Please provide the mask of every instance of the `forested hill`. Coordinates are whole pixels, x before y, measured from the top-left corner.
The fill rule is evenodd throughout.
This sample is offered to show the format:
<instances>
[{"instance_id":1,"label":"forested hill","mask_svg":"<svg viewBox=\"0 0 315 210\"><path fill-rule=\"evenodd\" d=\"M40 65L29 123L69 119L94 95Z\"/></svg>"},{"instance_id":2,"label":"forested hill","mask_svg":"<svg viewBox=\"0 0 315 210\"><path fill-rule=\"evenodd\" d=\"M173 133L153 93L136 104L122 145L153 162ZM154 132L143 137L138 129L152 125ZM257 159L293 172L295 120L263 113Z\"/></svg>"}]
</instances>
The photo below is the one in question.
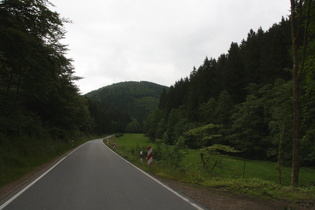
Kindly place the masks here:
<instances>
[{"instance_id":1,"label":"forested hill","mask_svg":"<svg viewBox=\"0 0 315 210\"><path fill-rule=\"evenodd\" d=\"M129 118L130 122L127 126L127 131L132 132L138 132L142 130L142 123L152 111L158 107L159 100L160 96L164 89L167 89L168 87L153 83L144 81L137 82L134 81L122 82L103 87L97 90L92 91L84 95L91 100L98 103L103 109L112 110L121 113L112 120L118 120L119 116L123 116ZM122 120L118 124L125 124L127 120ZM124 130L124 125L121 125L121 130ZM120 130L116 128L112 130Z\"/></svg>"}]
</instances>

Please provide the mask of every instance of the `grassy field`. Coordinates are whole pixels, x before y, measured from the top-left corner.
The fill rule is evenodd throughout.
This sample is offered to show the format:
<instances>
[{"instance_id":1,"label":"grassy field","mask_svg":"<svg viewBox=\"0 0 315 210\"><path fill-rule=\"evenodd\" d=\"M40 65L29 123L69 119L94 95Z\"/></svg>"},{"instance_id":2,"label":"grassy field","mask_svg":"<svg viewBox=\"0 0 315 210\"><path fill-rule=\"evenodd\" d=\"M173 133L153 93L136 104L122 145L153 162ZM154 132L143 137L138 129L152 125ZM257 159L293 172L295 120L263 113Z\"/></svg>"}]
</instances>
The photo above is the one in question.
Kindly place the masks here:
<instances>
[{"instance_id":1,"label":"grassy field","mask_svg":"<svg viewBox=\"0 0 315 210\"><path fill-rule=\"evenodd\" d=\"M118 144L116 151L124 157L143 169L156 175L178 180L184 182L191 183L228 190L244 194L258 196L269 199L282 200L294 203L307 203L315 206L315 170L310 168L301 168L300 173L299 187L294 187L290 186L291 169L288 167L281 167L282 177L282 185L278 185L278 172L276 167L276 163L264 161L249 160L228 156L217 156L218 163L210 173L205 170L202 164L199 150L184 150L185 154L177 167L173 167L170 165L163 165L161 160L154 160L154 164L148 168L145 161L140 164L139 151L144 150L150 145L153 149L153 160L156 153L161 153L159 146L151 142L142 134L126 134L121 137L114 137L109 140L114 141ZM210 164L211 168L214 165Z\"/></svg>"},{"instance_id":2,"label":"grassy field","mask_svg":"<svg viewBox=\"0 0 315 210\"><path fill-rule=\"evenodd\" d=\"M264 161L254 160L249 160L228 156L221 156L221 166L214 168L214 175L225 178L257 178L273 182L278 184L278 173L276 163ZM200 169L201 163L199 151L195 150L190 150L186 157L185 157L183 161L183 165L194 170ZM308 168L301 168L300 173L300 185L315 185L315 170ZM282 185L290 185L291 177L291 167L281 167L281 181Z\"/></svg>"},{"instance_id":3,"label":"grassy field","mask_svg":"<svg viewBox=\"0 0 315 210\"><path fill-rule=\"evenodd\" d=\"M124 134L123 136L119 137L120 138L115 137L116 141L120 147L124 147L123 148L128 150L133 149L136 145L148 147L147 146L155 145L155 144L149 141L147 137L146 137L142 134Z\"/></svg>"}]
</instances>

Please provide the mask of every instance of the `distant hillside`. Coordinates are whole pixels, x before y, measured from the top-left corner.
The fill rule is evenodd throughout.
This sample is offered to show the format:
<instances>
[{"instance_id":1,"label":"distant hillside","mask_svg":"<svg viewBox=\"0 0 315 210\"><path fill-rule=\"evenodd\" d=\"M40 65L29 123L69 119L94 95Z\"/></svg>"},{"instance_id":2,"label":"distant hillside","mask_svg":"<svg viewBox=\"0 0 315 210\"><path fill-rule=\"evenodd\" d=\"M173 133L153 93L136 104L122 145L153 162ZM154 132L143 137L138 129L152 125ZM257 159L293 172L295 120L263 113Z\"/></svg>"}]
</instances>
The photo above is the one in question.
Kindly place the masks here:
<instances>
[{"instance_id":1,"label":"distant hillside","mask_svg":"<svg viewBox=\"0 0 315 210\"><path fill-rule=\"evenodd\" d=\"M94 101L100 102L100 103L112 106L127 114L131 119L135 119L141 124L145 120L152 110L156 109L158 106L160 96L164 89L167 89L168 87L153 83L144 81L137 82L131 81L129 82L122 82L100 88L100 89L92 91L86 94L86 97Z\"/></svg>"}]
</instances>

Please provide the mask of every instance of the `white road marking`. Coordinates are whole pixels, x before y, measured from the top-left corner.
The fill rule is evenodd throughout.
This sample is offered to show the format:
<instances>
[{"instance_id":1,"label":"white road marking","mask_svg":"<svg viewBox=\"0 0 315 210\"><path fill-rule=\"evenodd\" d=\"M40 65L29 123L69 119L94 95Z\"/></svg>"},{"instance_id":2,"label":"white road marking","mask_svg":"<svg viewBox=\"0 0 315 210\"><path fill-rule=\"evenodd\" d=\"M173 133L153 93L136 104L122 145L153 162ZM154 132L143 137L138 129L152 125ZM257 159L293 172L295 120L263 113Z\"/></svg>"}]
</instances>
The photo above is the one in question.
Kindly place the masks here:
<instances>
[{"instance_id":1,"label":"white road marking","mask_svg":"<svg viewBox=\"0 0 315 210\"><path fill-rule=\"evenodd\" d=\"M0 210L2 210L3 209L18 197L28 189L42 178L47 174L59 164L65 159L79 149L79 148L87 143L89 142L87 142L78 147L70 153L64 157L60 160L54 165L40 176L24 188L8 200L0 206Z\"/></svg>"},{"instance_id":2,"label":"white road marking","mask_svg":"<svg viewBox=\"0 0 315 210\"><path fill-rule=\"evenodd\" d=\"M201 207L195 203L191 201L187 198L181 195L177 192L164 184L147 173L134 165L130 162L125 159L111 149L104 143L103 142L104 147L105 145L106 147L120 158L126 162L130 165L138 170L156 182L160 185L176 195L180 198L187 202L191 205L195 207L195 208L199 210L203 210L204 208Z\"/></svg>"},{"instance_id":3,"label":"white road marking","mask_svg":"<svg viewBox=\"0 0 315 210\"><path fill-rule=\"evenodd\" d=\"M183 200L187 202L194 207L199 210L203 210L203 208L202 208L195 203L191 201L187 198L181 195L177 192L172 189L153 177L144 171L134 165L113 151L103 143L103 139L100 139L100 142L101 140L104 146L105 146L116 155L127 163L141 172L156 182L160 185L176 195ZM76 151L81 147L87 143L89 143L87 142L84 144L83 144L64 157L60 160L54 165L44 173L35 180L28 185L12 197L0 206L0 210L2 210L3 209L18 197L28 189L42 178L47 174L65 159Z\"/></svg>"}]
</instances>

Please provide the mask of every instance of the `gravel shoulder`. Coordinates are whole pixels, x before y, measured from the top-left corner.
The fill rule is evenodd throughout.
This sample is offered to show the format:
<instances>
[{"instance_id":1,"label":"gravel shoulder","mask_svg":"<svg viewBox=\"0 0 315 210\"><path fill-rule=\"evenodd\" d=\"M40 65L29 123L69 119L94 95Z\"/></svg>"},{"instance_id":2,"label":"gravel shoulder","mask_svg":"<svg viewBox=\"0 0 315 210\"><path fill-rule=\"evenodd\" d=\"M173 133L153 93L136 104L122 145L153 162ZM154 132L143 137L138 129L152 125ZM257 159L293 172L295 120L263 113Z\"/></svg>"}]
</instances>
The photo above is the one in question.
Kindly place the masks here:
<instances>
[{"instance_id":1,"label":"gravel shoulder","mask_svg":"<svg viewBox=\"0 0 315 210\"><path fill-rule=\"evenodd\" d=\"M251 197L217 189L209 188L198 185L195 185L184 183L179 182L175 180L171 180L163 179L159 178L162 182L170 187L176 191L192 199L198 203L202 204L204 206L209 209L222 210L236 210L234 209L243 210L253 210L251 209L260 210L264 210L285 209L286 205L285 203L281 202L274 201Z\"/></svg>"}]
</instances>

